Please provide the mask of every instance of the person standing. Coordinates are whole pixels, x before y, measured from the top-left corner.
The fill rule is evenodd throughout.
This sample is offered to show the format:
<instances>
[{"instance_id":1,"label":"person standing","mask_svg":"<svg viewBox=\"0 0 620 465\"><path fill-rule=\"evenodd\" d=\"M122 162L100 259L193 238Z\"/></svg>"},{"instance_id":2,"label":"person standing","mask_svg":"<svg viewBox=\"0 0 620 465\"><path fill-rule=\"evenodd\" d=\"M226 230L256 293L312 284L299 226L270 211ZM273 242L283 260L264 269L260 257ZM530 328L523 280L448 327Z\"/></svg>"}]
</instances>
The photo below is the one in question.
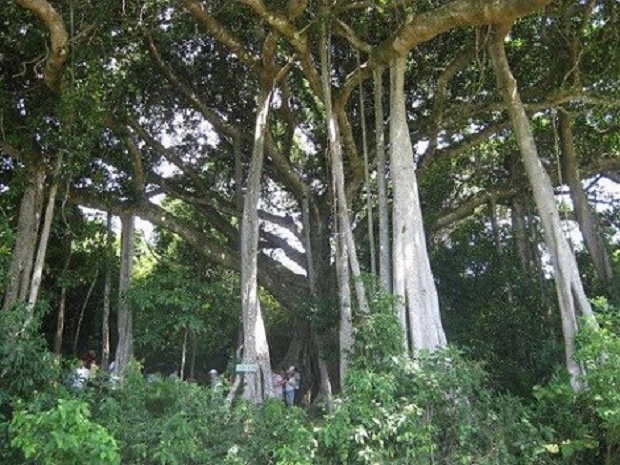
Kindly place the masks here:
<instances>
[{"instance_id":1,"label":"person standing","mask_svg":"<svg viewBox=\"0 0 620 465\"><path fill-rule=\"evenodd\" d=\"M72 383L72 387L76 389L80 389L84 388L90 376L90 370L86 366L84 360L80 360L78 366L75 371Z\"/></svg>"},{"instance_id":2,"label":"person standing","mask_svg":"<svg viewBox=\"0 0 620 465\"><path fill-rule=\"evenodd\" d=\"M273 388L275 396L278 399L283 400L283 392L284 394L283 386L285 382L284 378L281 373L281 370L274 370L272 377Z\"/></svg>"},{"instance_id":3,"label":"person standing","mask_svg":"<svg viewBox=\"0 0 620 465\"><path fill-rule=\"evenodd\" d=\"M284 386L284 392L285 402L288 407L295 405L297 394L300 384L300 374L296 370L295 366L290 366L286 373L286 380Z\"/></svg>"},{"instance_id":4,"label":"person standing","mask_svg":"<svg viewBox=\"0 0 620 465\"><path fill-rule=\"evenodd\" d=\"M224 393L223 389L224 387L222 381L216 369L211 369L209 372L210 383L212 391L212 399L217 402L223 401Z\"/></svg>"}]
</instances>

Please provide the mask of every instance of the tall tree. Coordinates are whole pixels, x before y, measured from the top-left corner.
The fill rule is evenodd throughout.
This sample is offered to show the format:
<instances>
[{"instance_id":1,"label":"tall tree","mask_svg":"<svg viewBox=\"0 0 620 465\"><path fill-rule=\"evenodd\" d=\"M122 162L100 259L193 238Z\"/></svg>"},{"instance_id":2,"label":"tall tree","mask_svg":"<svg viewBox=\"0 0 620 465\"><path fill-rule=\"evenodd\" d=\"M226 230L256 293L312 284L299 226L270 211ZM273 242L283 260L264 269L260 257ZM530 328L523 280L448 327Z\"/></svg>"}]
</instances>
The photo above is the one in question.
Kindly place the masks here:
<instances>
[{"instance_id":1,"label":"tall tree","mask_svg":"<svg viewBox=\"0 0 620 465\"><path fill-rule=\"evenodd\" d=\"M393 190L393 252L394 294L400 299L399 316L404 334L409 334L412 352L427 349L431 350L446 345L447 341L441 321L437 291L430 265L419 197L414 160L414 155L408 128L404 91L405 74L407 61L406 54L393 59L391 64L390 119L390 161Z\"/></svg>"},{"instance_id":2,"label":"tall tree","mask_svg":"<svg viewBox=\"0 0 620 465\"><path fill-rule=\"evenodd\" d=\"M572 123L570 115L566 110L561 110L559 114L562 168L565 180L568 184L575 214L578 223L586 246L596 270L599 279L605 287L611 284L613 277L610 257L606 245L600 232L600 225L595 213L590 205L579 174L577 158L575 151Z\"/></svg>"},{"instance_id":3,"label":"tall tree","mask_svg":"<svg viewBox=\"0 0 620 465\"><path fill-rule=\"evenodd\" d=\"M118 296L118 306L117 321L118 339L115 354L115 364L114 369L115 373L119 375L123 374L128 364L132 361L134 356L133 341L133 317L131 305L128 294L131 285L135 245L135 220L134 216L131 212L127 212L121 218L121 245L120 270Z\"/></svg>"},{"instance_id":4,"label":"tall tree","mask_svg":"<svg viewBox=\"0 0 620 465\"><path fill-rule=\"evenodd\" d=\"M576 260L561 227L561 221L556 204L551 181L540 160L530 124L518 91L517 83L511 72L504 45L505 40L511 28L511 22L493 27L489 44L489 51L497 79L497 88L502 97L510 116L523 163L533 192L534 198L541 220L547 246L552 259L557 293L562 320L562 325L565 347L566 365L571 377L571 385L576 392L582 389L582 377L585 373L585 368L575 360L575 337L578 329L580 316L585 316L595 325L594 315L584 290Z\"/></svg>"},{"instance_id":5,"label":"tall tree","mask_svg":"<svg viewBox=\"0 0 620 465\"><path fill-rule=\"evenodd\" d=\"M245 363L257 365L258 371L246 373L246 380L243 394L244 398L256 402L260 402L269 397L273 396L272 376L266 331L258 296L257 266L259 226L258 210L260 198L260 188L264 154L264 147L273 83L266 82L258 92L254 143L251 162L246 184L246 195L244 200L243 217L241 225L241 280L243 335L243 359Z\"/></svg>"}]
</instances>

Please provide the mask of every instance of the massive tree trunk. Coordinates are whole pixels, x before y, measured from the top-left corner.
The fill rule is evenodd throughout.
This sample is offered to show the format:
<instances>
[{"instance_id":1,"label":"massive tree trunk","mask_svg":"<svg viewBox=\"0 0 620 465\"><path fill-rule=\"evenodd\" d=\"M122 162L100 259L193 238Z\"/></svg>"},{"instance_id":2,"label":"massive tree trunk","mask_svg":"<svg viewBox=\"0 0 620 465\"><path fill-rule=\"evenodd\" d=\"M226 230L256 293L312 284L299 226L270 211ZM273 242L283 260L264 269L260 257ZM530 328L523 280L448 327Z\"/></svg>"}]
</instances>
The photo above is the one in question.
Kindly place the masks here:
<instances>
[{"instance_id":1,"label":"massive tree trunk","mask_svg":"<svg viewBox=\"0 0 620 465\"><path fill-rule=\"evenodd\" d=\"M118 338L115 359L115 366L114 370L117 375L121 375L124 371L128 363L132 361L133 357L133 340L132 309L128 298L127 293L131 286L135 243L135 228L134 215L131 213L127 213L121 217L122 226L121 239L121 258L119 282L118 309L117 322L118 320Z\"/></svg>"},{"instance_id":2,"label":"massive tree trunk","mask_svg":"<svg viewBox=\"0 0 620 465\"><path fill-rule=\"evenodd\" d=\"M9 273L9 278L6 289L3 307L4 310L10 310L16 303L24 302L28 294L36 244L42 203L42 198L44 189L45 169L42 164L34 168L31 178L22 197L19 214L15 244L13 248Z\"/></svg>"},{"instance_id":3,"label":"massive tree trunk","mask_svg":"<svg viewBox=\"0 0 620 465\"><path fill-rule=\"evenodd\" d=\"M380 281L385 292L392 292L392 273L391 268L389 218L386 170L385 137L384 126L383 97L383 80L382 78L383 70L374 70L374 98L375 120L377 174L378 215L379 219L379 269Z\"/></svg>"},{"instance_id":4,"label":"massive tree trunk","mask_svg":"<svg viewBox=\"0 0 620 465\"><path fill-rule=\"evenodd\" d=\"M414 155L407 123L404 89L404 80L406 65L406 55L393 59L391 66L390 119L390 130L391 146L390 157L393 191L393 253L394 293L406 307L399 308L399 317L405 334L410 334L412 353L424 349L432 350L446 345L446 339L440 317L438 296L428 256L414 162Z\"/></svg>"},{"instance_id":5,"label":"massive tree trunk","mask_svg":"<svg viewBox=\"0 0 620 465\"><path fill-rule=\"evenodd\" d=\"M489 49L497 80L497 87L508 109L527 175L533 190L534 198L541 220L546 244L552 259L557 293L561 315L567 368L570 374L572 388L577 391L583 388L581 377L585 374L585 368L574 360L575 350L575 336L578 329L578 316L586 316L595 324L593 313L584 291L576 260L566 238L563 233L551 181L539 158L532 131L505 53L504 40L510 29L510 24L494 27Z\"/></svg>"},{"instance_id":6,"label":"massive tree trunk","mask_svg":"<svg viewBox=\"0 0 620 465\"><path fill-rule=\"evenodd\" d=\"M257 111L252 159L248 175L247 188L243 211L241 242L241 278L244 349L243 356L244 363L258 365L258 371L246 373L243 397L248 400L259 403L269 397L273 397L272 375L268 343L258 295L257 264L259 229L258 209L259 205L261 179L264 155L264 148L272 89L268 88L259 91L257 102Z\"/></svg>"},{"instance_id":7,"label":"massive tree trunk","mask_svg":"<svg viewBox=\"0 0 620 465\"><path fill-rule=\"evenodd\" d=\"M565 179L569 186L572 201L577 221L583 236L584 242L592 260L600 281L606 286L612 282L613 274L609 254L602 236L599 231L599 222L589 203L579 175L577 160L574 148L571 117L566 111L560 111L559 115L562 155L562 166Z\"/></svg>"}]
</instances>

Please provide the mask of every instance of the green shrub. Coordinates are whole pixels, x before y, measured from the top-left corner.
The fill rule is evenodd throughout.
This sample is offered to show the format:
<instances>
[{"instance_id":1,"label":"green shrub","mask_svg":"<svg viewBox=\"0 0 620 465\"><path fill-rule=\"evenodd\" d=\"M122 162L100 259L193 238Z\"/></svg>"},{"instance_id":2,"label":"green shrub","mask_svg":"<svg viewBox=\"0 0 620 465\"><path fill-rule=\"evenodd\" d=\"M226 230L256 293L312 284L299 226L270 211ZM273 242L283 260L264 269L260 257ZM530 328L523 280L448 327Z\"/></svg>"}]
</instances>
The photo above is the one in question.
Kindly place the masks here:
<instances>
[{"instance_id":1,"label":"green shrub","mask_svg":"<svg viewBox=\"0 0 620 465\"><path fill-rule=\"evenodd\" d=\"M480 365L466 359L453 348L420 354L417 361L404 357L394 357L385 363L381 372L351 370L347 376L344 389L333 413L326 417L318 432L320 456L325 464L365 464L384 463L405 464L416 463L511 465L544 463L546 459L542 434L532 419L532 414L522 401L514 397L498 395L484 387L488 384L485 373Z\"/></svg>"},{"instance_id":2,"label":"green shrub","mask_svg":"<svg viewBox=\"0 0 620 465\"><path fill-rule=\"evenodd\" d=\"M72 465L80 463L87 463L91 465L109 465L120 464L120 457L117 444L104 427L90 420L90 414L88 406L85 402L73 399L59 399L55 408L45 411L31 411L23 407L17 409L10 424L9 431L12 437L11 446L21 449L26 459L35 459L44 465Z\"/></svg>"},{"instance_id":3,"label":"green shrub","mask_svg":"<svg viewBox=\"0 0 620 465\"><path fill-rule=\"evenodd\" d=\"M39 332L41 309L37 308L28 326L24 324L30 316L24 305L19 305L7 312L0 312L0 367L0 398L18 397L27 399L40 392L54 386L59 380L62 369L60 364L47 348L47 343Z\"/></svg>"}]
</instances>

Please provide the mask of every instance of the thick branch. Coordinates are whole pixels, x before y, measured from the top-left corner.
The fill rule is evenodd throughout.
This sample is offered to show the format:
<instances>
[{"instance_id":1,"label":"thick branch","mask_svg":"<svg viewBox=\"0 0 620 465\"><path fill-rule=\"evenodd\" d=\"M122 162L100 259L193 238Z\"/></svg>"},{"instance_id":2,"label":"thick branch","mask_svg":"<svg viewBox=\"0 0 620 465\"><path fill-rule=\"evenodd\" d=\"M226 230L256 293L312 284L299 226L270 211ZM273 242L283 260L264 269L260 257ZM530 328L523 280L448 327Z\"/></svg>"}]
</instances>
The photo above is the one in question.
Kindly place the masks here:
<instances>
[{"instance_id":1,"label":"thick branch","mask_svg":"<svg viewBox=\"0 0 620 465\"><path fill-rule=\"evenodd\" d=\"M239 39L232 34L229 30L212 17L206 9L204 4L194 0L181 0L185 6L193 15L197 19L206 27L213 36L216 39L237 56L241 61L254 70L261 64L259 58L251 54Z\"/></svg>"},{"instance_id":2,"label":"thick branch","mask_svg":"<svg viewBox=\"0 0 620 465\"><path fill-rule=\"evenodd\" d=\"M70 199L73 203L110 212L115 215L120 215L130 210L143 219L177 234L185 240L209 261L223 266L229 269L239 271L241 261L238 248L224 246L211 239L201 231L157 205L147 202L141 202L137 204L128 204L106 200L99 196L93 196L83 192L72 191ZM258 278L261 284L280 302L288 308L296 308L308 295L307 278L294 273L279 262L261 252L259 258Z\"/></svg>"},{"instance_id":3,"label":"thick branch","mask_svg":"<svg viewBox=\"0 0 620 465\"><path fill-rule=\"evenodd\" d=\"M300 59L300 63L305 76L309 83L315 95L321 97L322 93L320 77L314 64L312 58L309 41L306 35L296 29L292 22L285 16L279 13L271 11L267 8L262 0L237 0L239 3L247 5L251 8L270 26L277 31L289 41Z\"/></svg>"},{"instance_id":4,"label":"thick branch","mask_svg":"<svg viewBox=\"0 0 620 465\"><path fill-rule=\"evenodd\" d=\"M46 60L46 65L44 73L44 80L47 86L58 95L61 91L61 77L63 68L68 56L68 48L69 36L62 18L58 12L45 0L15 0L17 4L33 12L44 24L50 35L50 43L51 47Z\"/></svg>"},{"instance_id":5,"label":"thick branch","mask_svg":"<svg viewBox=\"0 0 620 465\"><path fill-rule=\"evenodd\" d=\"M383 70L393 58L404 55L417 45L428 41L441 34L457 27L478 26L500 23L510 22L514 19L527 15L550 3L553 0L496 0L492 1L470 0L456 0L445 5L421 14L413 16L391 37L374 48L368 66L362 67L349 75L342 88L339 99L346 103L350 94L358 84L360 79L365 80L371 77L372 69Z\"/></svg>"}]
</instances>

